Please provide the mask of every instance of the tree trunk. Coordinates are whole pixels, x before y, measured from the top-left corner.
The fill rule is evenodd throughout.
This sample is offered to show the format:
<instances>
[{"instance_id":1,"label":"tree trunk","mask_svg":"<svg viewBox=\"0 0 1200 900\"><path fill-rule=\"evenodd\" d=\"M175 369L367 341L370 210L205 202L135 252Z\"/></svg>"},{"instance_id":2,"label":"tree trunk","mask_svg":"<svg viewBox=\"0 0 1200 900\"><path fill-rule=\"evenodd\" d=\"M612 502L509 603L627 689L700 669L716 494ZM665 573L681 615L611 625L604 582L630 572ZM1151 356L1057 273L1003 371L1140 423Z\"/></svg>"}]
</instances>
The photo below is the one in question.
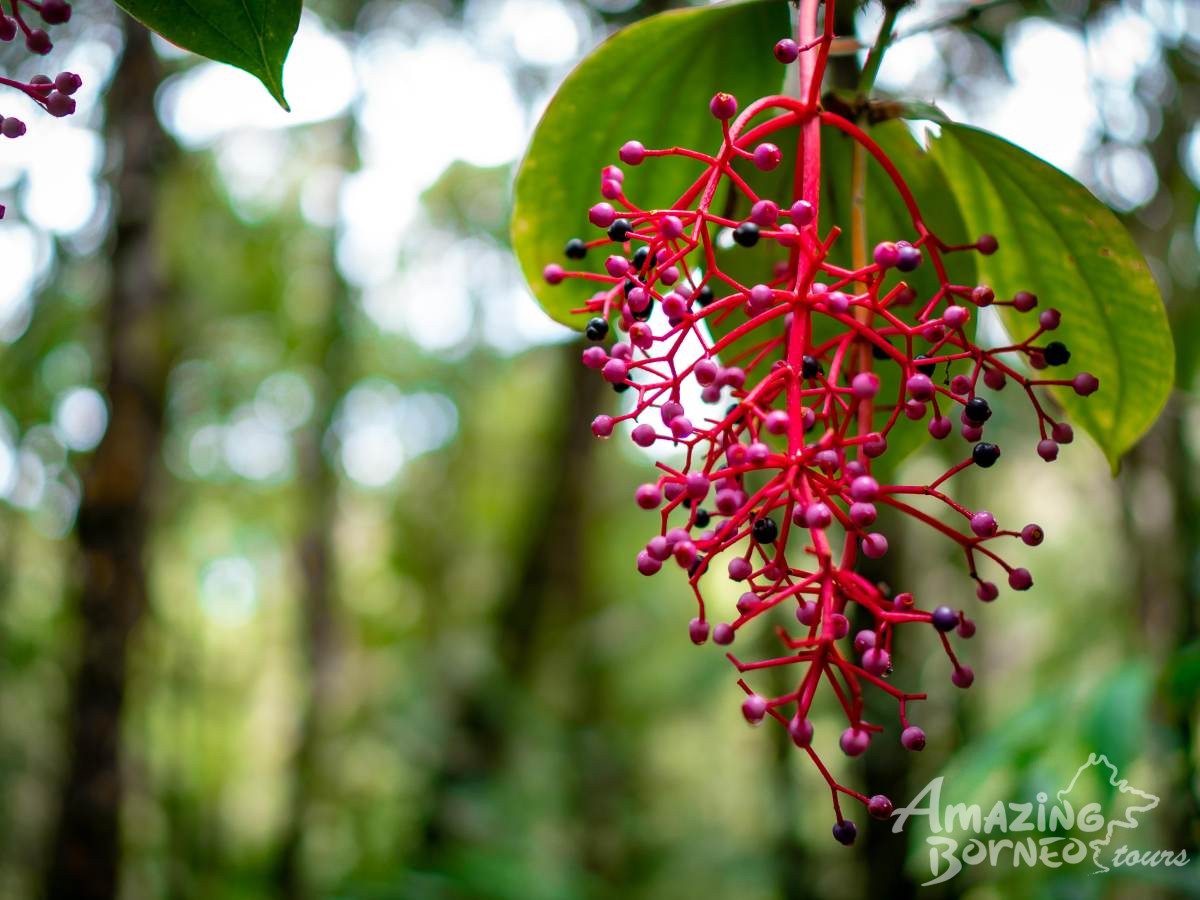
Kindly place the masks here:
<instances>
[{"instance_id":1,"label":"tree trunk","mask_svg":"<svg viewBox=\"0 0 1200 900\"><path fill-rule=\"evenodd\" d=\"M132 635L148 604L144 555L152 491L160 457L164 387L168 364L165 322L166 292L154 242L156 177L168 145L155 115L154 94L161 72L146 30L125 18L125 51L109 93L107 137L117 163L112 176L118 207L110 246L111 282L106 307L105 347L108 358L109 427L86 472L76 528L82 586L77 598L80 627L79 660L70 695L66 736L66 769L61 789L61 806L47 861L45 892L50 899L88 900L117 897L121 847L121 735L128 652Z\"/></svg>"}]
</instances>

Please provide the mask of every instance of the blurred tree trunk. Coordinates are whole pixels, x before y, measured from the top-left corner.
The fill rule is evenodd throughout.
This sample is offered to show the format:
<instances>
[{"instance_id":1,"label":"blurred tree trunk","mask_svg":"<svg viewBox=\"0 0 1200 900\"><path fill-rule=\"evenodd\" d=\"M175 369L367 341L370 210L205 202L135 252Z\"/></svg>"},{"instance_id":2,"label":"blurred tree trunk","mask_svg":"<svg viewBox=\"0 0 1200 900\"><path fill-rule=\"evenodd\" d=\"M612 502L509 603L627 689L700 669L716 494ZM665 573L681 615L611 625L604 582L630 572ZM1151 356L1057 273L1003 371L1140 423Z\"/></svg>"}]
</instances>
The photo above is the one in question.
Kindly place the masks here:
<instances>
[{"instance_id":1,"label":"blurred tree trunk","mask_svg":"<svg viewBox=\"0 0 1200 900\"><path fill-rule=\"evenodd\" d=\"M339 653L338 601L336 595L336 564L333 532L337 515L338 477L323 451L323 442L332 426L338 400L345 389L349 346L348 321L351 311L349 288L337 272L331 235L327 265L329 302L314 356L325 378L317 388L317 399L310 425L299 435L298 476L301 489L300 532L294 552L301 577L301 641L306 667L300 729L293 757L288 820L276 867L276 886L279 897L295 900L313 896L312 886L307 883L303 863L303 840L315 787L320 781L319 755L324 721L332 700Z\"/></svg>"},{"instance_id":2,"label":"blurred tree trunk","mask_svg":"<svg viewBox=\"0 0 1200 900\"><path fill-rule=\"evenodd\" d=\"M1200 491L1194 471L1200 448L1190 439L1184 398L1176 391L1150 433L1124 460L1119 481L1124 502L1125 524L1135 566L1131 579L1140 599L1145 642L1151 655L1168 668L1185 653L1194 651L1200 636L1200 587L1196 559L1200 541ZM1172 241L1190 238L1196 213L1195 191L1181 159L1200 104L1196 88L1200 68L1181 47L1163 46L1164 63L1174 82L1174 89L1161 107L1162 124L1146 146L1158 174L1158 191L1140 215L1125 218L1144 254L1160 264L1155 272L1166 295L1171 326L1180 336L1175 345L1184 352L1192 345L1183 338L1197 327L1197 295L1174 279L1170 263ZM1200 782L1196 767L1195 698L1161 697L1157 715L1169 734L1172 759L1167 775L1175 802L1164 805L1170 846L1195 850L1200 844ZM1149 488L1148 496L1162 495L1167 501L1161 508L1149 508L1143 497ZM1165 482L1165 492L1152 490Z\"/></svg>"},{"instance_id":3,"label":"blurred tree trunk","mask_svg":"<svg viewBox=\"0 0 1200 900\"><path fill-rule=\"evenodd\" d=\"M78 596L80 639L78 666L71 688L66 731L66 768L61 790L61 805L45 871L45 893L52 900L98 900L117 896L121 853L121 730L130 640L147 607L145 550L154 481L160 458L165 380L168 369L167 296L154 241L157 174L169 145L155 115L154 96L161 73L147 30L125 18L125 51L109 92L107 136L116 164L112 177L117 206L110 247L111 281L105 309L105 349L108 359L109 427L85 474L76 530L82 582Z\"/></svg>"},{"instance_id":4,"label":"blurred tree trunk","mask_svg":"<svg viewBox=\"0 0 1200 900\"><path fill-rule=\"evenodd\" d=\"M600 602L587 583L585 523L594 462L591 432L573 411L599 409L605 396L604 384L578 363L578 345L571 343L561 348L561 390L547 411L555 433L539 444L541 477L522 521L530 523L513 578L495 607L500 679L481 681L440 700L453 724L438 769L433 775L418 858L434 866L441 852L471 844L472 835L462 831L461 798L473 787L489 781L508 764L513 727L505 718L505 692L516 686L527 687L543 662L538 639L546 633L578 633ZM571 706L567 743L575 761L573 778L565 789L574 806L570 821L584 824L576 842L580 867L601 883L619 884L628 859L615 821L624 769L596 726L605 705L603 665L587 652L590 643L582 640L570 684L578 699Z\"/></svg>"}]
</instances>

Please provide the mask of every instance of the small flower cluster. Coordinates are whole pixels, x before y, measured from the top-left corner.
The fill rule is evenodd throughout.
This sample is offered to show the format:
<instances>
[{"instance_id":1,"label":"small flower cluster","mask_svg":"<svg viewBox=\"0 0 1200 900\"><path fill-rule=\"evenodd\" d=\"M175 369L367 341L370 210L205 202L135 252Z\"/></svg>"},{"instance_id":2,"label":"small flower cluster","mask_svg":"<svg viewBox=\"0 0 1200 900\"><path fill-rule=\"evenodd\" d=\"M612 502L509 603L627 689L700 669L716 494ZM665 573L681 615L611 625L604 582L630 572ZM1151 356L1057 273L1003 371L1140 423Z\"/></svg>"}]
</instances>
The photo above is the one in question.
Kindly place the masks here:
<instances>
[{"instance_id":1,"label":"small flower cluster","mask_svg":"<svg viewBox=\"0 0 1200 900\"><path fill-rule=\"evenodd\" d=\"M9 0L10 15L0 13L0 41L9 42L22 33L27 50L39 55L49 54L54 45L45 29L31 27L22 16L21 7L26 6L36 12L47 25L65 24L71 18L72 8L65 0ZM53 78L39 74L24 82L0 75L0 84L19 90L53 116L64 117L74 113L77 105L73 97L83 83L77 74L64 71ZM0 137L17 138L26 133L26 124L19 117L0 115ZM4 207L0 205L0 219L4 213Z\"/></svg>"},{"instance_id":2,"label":"small flower cluster","mask_svg":"<svg viewBox=\"0 0 1200 900\"><path fill-rule=\"evenodd\" d=\"M636 488L635 503L658 513L659 527L635 561L647 577L674 563L686 574L699 610L688 629L692 641L729 647L745 629L772 622L786 652L774 658L749 661L727 654L745 679L765 668L795 667L794 689L778 697L759 694L742 679L744 717L754 725L773 717L811 759L831 789L838 841L853 843L857 827L842 814L840 794L858 799L875 817L888 818L893 805L885 795L867 796L838 782L814 749L810 708L822 683L833 692L846 718L840 749L857 757L884 728L864 717L864 688L879 689L897 701L900 744L919 752L927 736L909 717L910 704L925 697L893 686L893 635L900 624L932 628L949 658L952 684L967 689L975 675L955 654L950 637L971 638L976 624L952 605L920 605L910 592L891 594L856 571L861 557L880 558L889 551L889 536L873 527L883 506L935 530L962 550L979 601L992 602L1001 590L985 569L998 570L1014 592L1031 588L1032 575L1004 560L995 547L1005 540L1036 546L1044 537L1039 525L1004 528L989 511L966 508L944 491L948 481L970 467L988 469L999 461L1002 449L984 435L994 410L985 391L1024 394L1038 418L1037 454L1050 462L1073 437L1070 425L1055 418L1036 388L1062 384L1085 396L1099 388L1095 376L1048 377L1071 359L1066 345L1050 338L1061 316L1027 291L1002 300L986 285L953 283L944 258L955 252L996 253L999 244L990 234L956 247L930 232L902 175L874 141L854 123L818 106L815 90L807 98L765 97L739 113L735 97L719 92L709 104L723 137L713 154L682 147L649 148L632 139L618 151L621 164L633 168L659 157L685 157L701 169L694 183L668 208L642 209L624 191L625 170L612 164L600 172L599 200L587 213L599 236L569 240L564 253L578 268L549 263L542 274L550 285L582 278L599 288L578 313L588 316L583 364L634 400L628 413L595 417L592 432L606 439L625 421L637 446L669 445L682 461L658 464L658 478ZM912 233L876 245L867 261L849 268L830 259L841 230L818 227L820 128L834 128L856 141L889 176L911 216ZM922 428L935 441L964 440L961 458L930 484L886 483L877 465L901 427ZM1003 346L983 347L974 338L973 319L989 306L1007 306L1035 320L1027 338ZM798 146L794 194L785 198L759 195L751 186L751 173L775 170L785 161L782 147ZM701 588L715 571L742 586L734 614L714 618ZM759 280L738 280L726 262L742 253L761 261ZM936 291L922 297L906 277L924 267L936 274ZM785 39L775 47L776 59L790 64L810 48ZM917 506L917 501L942 507L942 516Z\"/></svg>"}]
</instances>

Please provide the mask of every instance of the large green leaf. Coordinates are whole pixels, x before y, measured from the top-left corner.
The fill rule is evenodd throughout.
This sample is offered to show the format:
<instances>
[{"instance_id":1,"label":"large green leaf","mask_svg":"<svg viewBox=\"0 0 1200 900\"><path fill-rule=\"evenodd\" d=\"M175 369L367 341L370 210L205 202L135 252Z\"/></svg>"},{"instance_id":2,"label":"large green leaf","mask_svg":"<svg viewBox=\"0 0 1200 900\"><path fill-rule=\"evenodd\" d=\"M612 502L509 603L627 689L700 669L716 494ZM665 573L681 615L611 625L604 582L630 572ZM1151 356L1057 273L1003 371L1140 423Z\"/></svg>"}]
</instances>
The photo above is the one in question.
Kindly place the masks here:
<instances>
[{"instance_id":1,"label":"large green leaf","mask_svg":"<svg viewBox=\"0 0 1200 900\"><path fill-rule=\"evenodd\" d=\"M617 150L626 140L639 140L648 147L683 146L718 149L722 137L719 125L707 112L708 101L716 91L730 91L743 102L780 90L784 71L770 56L774 41L789 32L788 6L778 0L748 0L740 2L667 12L644 19L620 31L589 55L565 80L540 121L516 181L512 241L524 273L540 303L555 320L582 328L583 318L569 315L591 293L587 284L573 279L551 288L542 281L541 270L548 262L563 262L563 247L568 238L599 234L586 220L588 207L599 201L599 172L604 165L617 162ZM626 192L643 208L662 208L672 203L703 170L698 162L668 157L626 169ZM592 253L584 263L598 271L603 255Z\"/></svg>"},{"instance_id":2,"label":"large green leaf","mask_svg":"<svg viewBox=\"0 0 1200 900\"><path fill-rule=\"evenodd\" d=\"M994 135L961 125L945 125L929 151L945 172L967 225L975 233L991 232L999 239L1001 251L979 260L980 279L994 288L998 296L1009 296L1021 289L1038 294L1041 308L1054 307L1063 312L1063 323L1053 337L1066 343L1072 354L1068 372L1089 371L1100 377L1101 391L1083 400L1068 389L1057 392L1071 419L1089 431L1115 468L1119 459L1151 425L1165 403L1174 378L1174 350L1163 303L1147 264L1116 216L1081 185L1046 162ZM1005 309L1004 316L1015 337L1027 332L1033 319Z\"/></svg>"},{"instance_id":3,"label":"large green leaf","mask_svg":"<svg viewBox=\"0 0 1200 900\"><path fill-rule=\"evenodd\" d=\"M120 6L149 28L180 47L205 57L235 66L257 77L285 110L289 108L283 94L282 69L298 26L302 5L301 0L117 0Z\"/></svg>"}]
</instances>

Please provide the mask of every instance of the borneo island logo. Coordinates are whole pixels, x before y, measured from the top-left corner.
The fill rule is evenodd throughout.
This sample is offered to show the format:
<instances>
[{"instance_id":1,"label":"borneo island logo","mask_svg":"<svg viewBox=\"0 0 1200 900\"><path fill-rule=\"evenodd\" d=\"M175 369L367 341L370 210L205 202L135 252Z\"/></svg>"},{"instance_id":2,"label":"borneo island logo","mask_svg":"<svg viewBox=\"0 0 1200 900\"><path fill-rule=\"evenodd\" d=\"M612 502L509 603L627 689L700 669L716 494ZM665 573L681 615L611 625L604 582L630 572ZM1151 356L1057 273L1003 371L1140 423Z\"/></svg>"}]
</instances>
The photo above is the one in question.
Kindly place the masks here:
<instances>
[{"instance_id":1,"label":"borneo island logo","mask_svg":"<svg viewBox=\"0 0 1200 900\"><path fill-rule=\"evenodd\" d=\"M1046 792L1037 793L1035 802L1018 803L998 801L988 810L977 804L942 804L943 775L932 780L907 806L894 809L893 833L901 833L911 816L927 817L930 878L923 886L946 882L960 873L965 866L1043 866L1054 868L1082 863L1090 857L1096 875L1120 867L1184 867L1190 862L1186 850L1131 850L1123 841L1139 824L1138 816L1158 807L1161 798L1130 786L1104 754L1092 754L1052 802ZM1101 802L1082 799L1076 789L1087 772L1101 766L1099 775L1107 780L1113 808L1107 812Z\"/></svg>"}]
</instances>

